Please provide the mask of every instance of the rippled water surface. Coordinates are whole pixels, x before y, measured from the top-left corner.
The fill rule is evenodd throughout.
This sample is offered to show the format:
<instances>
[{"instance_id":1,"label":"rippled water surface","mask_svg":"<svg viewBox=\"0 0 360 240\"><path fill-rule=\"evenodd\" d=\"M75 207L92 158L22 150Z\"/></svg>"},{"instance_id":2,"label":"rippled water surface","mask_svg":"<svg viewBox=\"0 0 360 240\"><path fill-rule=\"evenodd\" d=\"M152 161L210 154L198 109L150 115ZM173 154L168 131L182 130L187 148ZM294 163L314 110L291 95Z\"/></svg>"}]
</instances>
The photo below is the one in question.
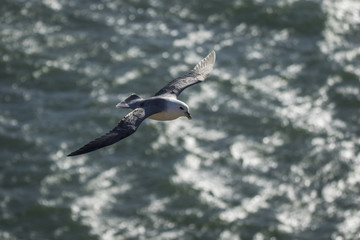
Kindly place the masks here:
<instances>
[{"instance_id":1,"label":"rippled water surface","mask_svg":"<svg viewBox=\"0 0 360 240\"><path fill-rule=\"evenodd\" d=\"M133 239L360 239L360 80L360 2L356 0L297 1L293 0L183 1L100 0L96 1L41 0L2 0L0 11L0 239L102 239L106 240ZM205 82L188 89L179 97L190 106L193 121L181 118L171 122L145 121L134 135L112 146L79 157L67 158L68 153L111 129L129 111L115 108L116 104L133 92L148 98L171 80L189 70L213 48L217 53L217 61L213 72Z\"/></svg>"}]
</instances>

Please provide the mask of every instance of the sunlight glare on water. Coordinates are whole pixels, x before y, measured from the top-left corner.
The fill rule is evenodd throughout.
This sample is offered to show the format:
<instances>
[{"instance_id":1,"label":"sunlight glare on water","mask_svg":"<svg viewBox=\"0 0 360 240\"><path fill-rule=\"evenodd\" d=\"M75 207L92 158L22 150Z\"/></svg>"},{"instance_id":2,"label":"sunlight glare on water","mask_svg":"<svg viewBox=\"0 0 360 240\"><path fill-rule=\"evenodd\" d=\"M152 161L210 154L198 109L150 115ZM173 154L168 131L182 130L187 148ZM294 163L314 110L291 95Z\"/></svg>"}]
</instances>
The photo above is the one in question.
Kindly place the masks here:
<instances>
[{"instance_id":1,"label":"sunlight glare on water","mask_svg":"<svg viewBox=\"0 0 360 240\"><path fill-rule=\"evenodd\" d=\"M359 116L360 103L359 58L360 3L356 0L326 1L213 1L184 3L163 1L123 1L101 0L97 2L52 0L16 1L5 0L0 11L0 75L0 141L2 145L0 173L0 239L27 239L247 239L322 239L345 240L360 239L359 202L360 163ZM129 110L114 107L133 92L148 98L171 80L187 72L213 49L217 52L213 73L204 82L186 89L178 98L189 104L192 122L183 117L170 122L144 121L136 133L118 143L86 155L70 158L66 154L112 129Z\"/></svg>"}]
</instances>

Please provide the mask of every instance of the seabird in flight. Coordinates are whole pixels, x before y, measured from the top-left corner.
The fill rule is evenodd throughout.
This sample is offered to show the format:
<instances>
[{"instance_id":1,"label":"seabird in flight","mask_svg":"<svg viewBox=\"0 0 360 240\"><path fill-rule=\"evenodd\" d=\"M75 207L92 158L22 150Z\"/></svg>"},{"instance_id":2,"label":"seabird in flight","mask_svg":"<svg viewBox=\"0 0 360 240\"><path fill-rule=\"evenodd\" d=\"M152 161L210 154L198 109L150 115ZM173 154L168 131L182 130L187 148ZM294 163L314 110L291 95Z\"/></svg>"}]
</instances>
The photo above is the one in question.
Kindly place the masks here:
<instances>
[{"instance_id":1,"label":"seabird in flight","mask_svg":"<svg viewBox=\"0 0 360 240\"><path fill-rule=\"evenodd\" d=\"M68 154L68 156L73 156L87 153L115 143L129 136L134 133L142 122L144 120L148 118L161 121L173 120L179 117L184 116L191 120L192 118L189 112L189 108L187 104L177 99L180 93L186 88L205 80L212 70L215 62L215 51L212 51L194 67L191 71L184 75L173 80L160 90L152 97L144 99L134 94L132 94L123 101L117 104L116 107L134 109L124 117L117 125L117 126L106 134L90 142L72 153Z\"/></svg>"}]
</instances>

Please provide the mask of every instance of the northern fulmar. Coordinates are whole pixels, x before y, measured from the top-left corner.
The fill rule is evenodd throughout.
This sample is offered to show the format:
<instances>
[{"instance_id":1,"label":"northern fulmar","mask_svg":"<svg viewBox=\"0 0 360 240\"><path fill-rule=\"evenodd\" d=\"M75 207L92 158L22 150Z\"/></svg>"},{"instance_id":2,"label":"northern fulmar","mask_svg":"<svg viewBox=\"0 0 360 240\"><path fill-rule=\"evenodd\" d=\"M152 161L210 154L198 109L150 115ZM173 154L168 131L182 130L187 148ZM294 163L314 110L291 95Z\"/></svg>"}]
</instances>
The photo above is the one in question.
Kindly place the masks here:
<instances>
[{"instance_id":1,"label":"northern fulmar","mask_svg":"<svg viewBox=\"0 0 360 240\"><path fill-rule=\"evenodd\" d=\"M215 51L213 50L203 59L188 73L169 82L166 86L161 89L152 97L144 99L135 94L132 94L123 101L117 104L116 107L123 108L129 108L133 110L124 117L117 125L117 126L106 134L90 142L72 153L68 154L68 156L74 156L87 153L115 143L129 136L134 133L142 122L144 120L148 118L160 121L165 121L177 119L179 117L184 116L191 120L192 118L189 112L189 108L187 104L177 99L177 98L184 89L205 80L212 70L215 62Z\"/></svg>"}]
</instances>

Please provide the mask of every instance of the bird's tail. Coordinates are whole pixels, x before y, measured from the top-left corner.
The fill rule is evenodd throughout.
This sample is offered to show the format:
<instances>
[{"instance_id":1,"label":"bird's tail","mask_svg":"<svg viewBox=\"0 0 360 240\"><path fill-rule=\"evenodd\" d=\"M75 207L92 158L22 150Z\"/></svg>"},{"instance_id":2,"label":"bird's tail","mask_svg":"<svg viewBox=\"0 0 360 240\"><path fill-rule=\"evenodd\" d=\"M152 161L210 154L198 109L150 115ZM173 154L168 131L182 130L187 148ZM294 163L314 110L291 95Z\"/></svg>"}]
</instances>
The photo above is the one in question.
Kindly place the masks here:
<instances>
[{"instance_id":1,"label":"bird's tail","mask_svg":"<svg viewBox=\"0 0 360 240\"><path fill-rule=\"evenodd\" d=\"M123 101L117 104L116 107L121 108L131 108L131 105L137 101L137 100L141 100L142 98L135 94L132 94Z\"/></svg>"}]
</instances>

